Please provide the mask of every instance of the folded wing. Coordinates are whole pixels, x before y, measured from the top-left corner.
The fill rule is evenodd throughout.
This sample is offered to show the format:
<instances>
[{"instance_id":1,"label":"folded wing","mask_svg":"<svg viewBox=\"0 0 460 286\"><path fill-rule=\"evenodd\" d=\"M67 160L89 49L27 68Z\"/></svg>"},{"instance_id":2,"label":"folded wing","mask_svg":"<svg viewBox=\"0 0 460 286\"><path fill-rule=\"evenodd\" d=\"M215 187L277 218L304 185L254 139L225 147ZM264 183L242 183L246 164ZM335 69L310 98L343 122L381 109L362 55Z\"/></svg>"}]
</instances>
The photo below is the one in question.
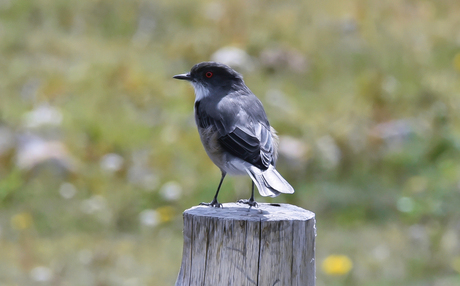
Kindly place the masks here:
<instances>
[{"instance_id":1,"label":"folded wing","mask_svg":"<svg viewBox=\"0 0 460 286\"><path fill-rule=\"evenodd\" d=\"M201 128L206 128L213 125L220 134L219 141L224 149L233 155L263 170L267 170L270 164L274 165L274 157L273 140L269 127L264 122L260 122L256 119L243 112L235 116L231 116L231 121L221 117L216 118L210 115L201 107L198 101L195 106L197 117L197 122Z\"/></svg>"}]
</instances>

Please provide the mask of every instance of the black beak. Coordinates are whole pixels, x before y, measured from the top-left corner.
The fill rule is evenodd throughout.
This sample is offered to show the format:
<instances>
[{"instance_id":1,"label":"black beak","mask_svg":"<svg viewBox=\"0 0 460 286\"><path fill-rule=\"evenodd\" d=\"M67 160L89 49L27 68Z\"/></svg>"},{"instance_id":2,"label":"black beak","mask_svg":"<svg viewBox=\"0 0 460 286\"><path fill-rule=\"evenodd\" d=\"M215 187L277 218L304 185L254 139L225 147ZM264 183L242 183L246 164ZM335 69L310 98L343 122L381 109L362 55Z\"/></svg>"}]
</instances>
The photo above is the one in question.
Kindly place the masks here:
<instances>
[{"instance_id":1,"label":"black beak","mask_svg":"<svg viewBox=\"0 0 460 286\"><path fill-rule=\"evenodd\" d=\"M185 80L190 81L192 80L190 74L188 73L186 74L182 74L174 75L173 77L174 79Z\"/></svg>"}]
</instances>

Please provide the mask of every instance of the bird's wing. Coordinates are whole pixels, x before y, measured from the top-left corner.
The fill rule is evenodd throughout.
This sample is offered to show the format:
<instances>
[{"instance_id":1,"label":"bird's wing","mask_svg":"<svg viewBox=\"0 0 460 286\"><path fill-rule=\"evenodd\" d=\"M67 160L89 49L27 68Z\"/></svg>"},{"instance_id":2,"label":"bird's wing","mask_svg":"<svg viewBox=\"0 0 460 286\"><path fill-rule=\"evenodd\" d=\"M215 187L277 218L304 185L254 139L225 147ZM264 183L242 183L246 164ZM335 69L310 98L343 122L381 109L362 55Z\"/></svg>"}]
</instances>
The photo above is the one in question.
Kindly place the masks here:
<instances>
[{"instance_id":1,"label":"bird's wing","mask_svg":"<svg viewBox=\"0 0 460 286\"><path fill-rule=\"evenodd\" d=\"M206 112L205 108L201 107L198 101L195 106L195 110L197 117L197 124L202 128L206 128L213 125L220 134L219 141L224 149L233 155L248 162L262 170L266 170L270 164L274 164L274 157L273 140L267 120L263 121L256 119L248 113L245 108L239 108L239 113L227 114L223 112L212 114ZM230 111L235 110L234 108L229 108Z\"/></svg>"}]
</instances>

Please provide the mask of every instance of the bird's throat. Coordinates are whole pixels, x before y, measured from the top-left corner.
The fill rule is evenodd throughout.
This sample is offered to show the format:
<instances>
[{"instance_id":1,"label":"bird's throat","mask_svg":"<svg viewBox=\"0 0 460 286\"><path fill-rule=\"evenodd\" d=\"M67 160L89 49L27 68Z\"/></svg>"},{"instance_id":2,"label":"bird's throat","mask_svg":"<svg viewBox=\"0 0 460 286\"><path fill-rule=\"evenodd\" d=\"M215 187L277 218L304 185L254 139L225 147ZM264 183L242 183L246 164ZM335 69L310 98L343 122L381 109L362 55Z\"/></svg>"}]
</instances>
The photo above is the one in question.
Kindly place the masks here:
<instances>
[{"instance_id":1,"label":"bird's throat","mask_svg":"<svg viewBox=\"0 0 460 286\"><path fill-rule=\"evenodd\" d=\"M193 87L194 87L195 93L196 99L195 97L195 102L197 102L208 96L209 96L209 91L207 88L200 84L196 83L192 83Z\"/></svg>"}]
</instances>

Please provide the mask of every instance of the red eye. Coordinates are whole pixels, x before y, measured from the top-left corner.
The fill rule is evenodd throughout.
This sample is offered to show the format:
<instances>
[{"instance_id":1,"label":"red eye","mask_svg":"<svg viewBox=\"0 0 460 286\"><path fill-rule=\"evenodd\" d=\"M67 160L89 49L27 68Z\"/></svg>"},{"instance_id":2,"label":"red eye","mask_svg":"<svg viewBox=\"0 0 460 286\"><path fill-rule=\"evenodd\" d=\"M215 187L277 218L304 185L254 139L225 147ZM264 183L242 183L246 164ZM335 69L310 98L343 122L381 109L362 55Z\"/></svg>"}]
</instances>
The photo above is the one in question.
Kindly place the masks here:
<instances>
[{"instance_id":1,"label":"red eye","mask_svg":"<svg viewBox=\"0 0 460 286\"><path fill-rule=\"evenodd\" d=\"M208 78L211 78L213 75L213 73L211 72L206 72L205 76Z\"/></svg>"}]
</instances>

